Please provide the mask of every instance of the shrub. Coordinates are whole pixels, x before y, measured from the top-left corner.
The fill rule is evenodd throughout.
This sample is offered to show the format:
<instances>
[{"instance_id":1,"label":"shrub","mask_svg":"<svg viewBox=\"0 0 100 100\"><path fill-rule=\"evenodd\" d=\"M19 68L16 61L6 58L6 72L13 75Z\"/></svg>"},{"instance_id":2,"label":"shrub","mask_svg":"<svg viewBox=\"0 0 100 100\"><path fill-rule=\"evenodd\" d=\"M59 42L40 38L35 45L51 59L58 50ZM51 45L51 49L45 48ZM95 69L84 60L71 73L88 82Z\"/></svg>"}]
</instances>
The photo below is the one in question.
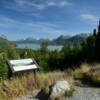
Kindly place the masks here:
<instances>
[{"instance_id":1,"label":"shrub","mask_svg":"<svg viewBox=\"0 0 100 100\"><path fill-rule=\"evenodd\" d=\"M71 75L72 74L75 79L81 79L85 77L88 72L89 72L91 68L90 65L86 64L82 64L81 66L73 71L72 71Z\"/></svg>"},{"instance_id":2,"label":"shrub","mask_svg":"<svg viewBox=\"0 0 100 100\"><path fill-rule=\"evenodd\" d=\"M6 54L2 52L1 54L0 52L0 79L6 79L8 75L8 71L7 60L7 55Z\"/></svg>"}]
</instances>

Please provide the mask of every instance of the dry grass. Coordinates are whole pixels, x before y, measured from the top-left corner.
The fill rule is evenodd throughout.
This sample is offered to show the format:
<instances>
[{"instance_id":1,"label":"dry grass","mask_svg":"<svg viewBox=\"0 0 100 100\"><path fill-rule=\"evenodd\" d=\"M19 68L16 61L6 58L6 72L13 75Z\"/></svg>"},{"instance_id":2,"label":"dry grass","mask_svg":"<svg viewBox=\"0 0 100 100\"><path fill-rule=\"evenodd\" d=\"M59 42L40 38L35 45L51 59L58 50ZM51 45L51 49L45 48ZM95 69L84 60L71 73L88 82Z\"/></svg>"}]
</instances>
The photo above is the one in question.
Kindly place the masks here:
<instances>
[{"instance_id":1,"label":"dry grass","mask_svg":"<svg viewBox=\"0 0 100 100\"><path fill-rule=\"evenodd\" d=\"M98 82L100 85L100 72L96 72L92 74L91 77L94 82Z\"/></svg>"},{"instance_id":2,"label":"dry grass","mask_svg":"<svg viewBox=\"0 0 100 100\"><path fill-rule=\"evenodd\" d=\"M87 64L83 64L79 67L81 68L78 68L72 71L71 73L74 78L79 79L83 78L91 69L91 65Z\"/></svg>"},{"instance_id":3,"label":"dry grass","mask_svg":"<svg viewBox=\"0 0 100 100\"><path fill-rule=\"evenodd\" d=\"M38 73L35 77L33 73L31 73L27 75L25 75L21 77L11 78L13 79L2 81L0 84L0 98L4 98L4 100L6 100L8 98L9 98L8 100L14 100L15 97L29 94L33 93L36 89L42 89L43 87L47 87L52 84L54 80L61 80L65 79L66 80L70 83L73 88L74 84L74 81L72 77L67 75L66 73L62 72L61 72L57 71L59 72L54 72L42 73Z\"/></svg>"},{"instance_id":4,"label":"dry grass","mask_svg":"<svg viewBox=\"0 0 100 100\"><path fill-rule=\"evenodd\" d=\"M87 74L87 77L89 77L91 81L92 83L93 81L94 85L96 85L100 86L100 64L96 64L98 63L94 64L94 65L89 71Z\"/></svg>"},{"instance_id":5,"label":"dry grass","mask_svg":"<svg viewBox=\"0 0 100 100\"><path fill-rule=\"evenodd\" d=\"M15 97L25 95L32 94L35 90L40 89L46 88L44 89L47 89L43 92L48 92L48 88L45 87L49 87L55 80L63 80L63 79L68 81L72 88L74 88L75 84L75 80L72 78L77 78L81 79L85 77L83 76L88 77L89 74L89 77L93 80L91 81L98 82L100 83L100 72L95 71L91 71L92 69L91 65L87 64L83 64L79 67L81 68L78 68L72 71L70 69L70 71L67 75L67 72L63 72L57 71L55 72L41 73L36 74L36 76L32 73L27 73L27 74L20 77L19 75L19 77L15 77L9 80L1 81L0 84L0 100L15 100Z\"/></svg>"},{"instance_id":6,"label":"dry grass","mask_svg":"<svg viewBox=\"0 0 100 100\"><path fill-rule=\"evenodd\" d=\"M100 64L96 64L98 63L91 65L87 64L83 64L79 67L81 68L78 68L71 72L72 76L76 79L86 79L83 81L87 81L90 82L90 85L99 86L100 86Z\"/></svg>"}]
</instances>

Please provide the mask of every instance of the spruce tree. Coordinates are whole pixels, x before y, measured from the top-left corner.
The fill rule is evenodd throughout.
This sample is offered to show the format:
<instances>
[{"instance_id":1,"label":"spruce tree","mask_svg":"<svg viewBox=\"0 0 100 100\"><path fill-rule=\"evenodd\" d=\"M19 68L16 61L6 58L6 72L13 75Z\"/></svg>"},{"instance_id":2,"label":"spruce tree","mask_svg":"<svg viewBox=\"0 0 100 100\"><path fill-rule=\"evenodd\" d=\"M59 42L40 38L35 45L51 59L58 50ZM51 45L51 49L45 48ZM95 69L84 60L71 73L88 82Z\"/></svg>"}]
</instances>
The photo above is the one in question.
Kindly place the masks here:
<instances>
[{"instance_id":1,"label":"spruce tree","mask_svg":"<svg viewBox=\"0 0 100 100\"><path fill-rule=\"evenodd\" d=\"M95 28L93 31L93 35L95 38L97 33Z\"/></svg>"},{"instance_id":2,"label":"spruce tree","mask_svg":"<svg viewBox=\"0 0 100 100\"><path fill-rule=\"evenodd\" d=\"M97 60L100 61L100 22L99 20L98 31L98 32L96 36L95 48L96 52L95 50L96 54Z\"/></svg>"},{"instance_id":3,"label":"spruce tree","mask_svg":"<svg viewBox=\"0 0 100 100\"><path fill-rule=\"evenodd\" d=\"M98 37L100 37L100 21L99 19L98 31L98 35L97 33Z\"/></svg>"}]
</instances>

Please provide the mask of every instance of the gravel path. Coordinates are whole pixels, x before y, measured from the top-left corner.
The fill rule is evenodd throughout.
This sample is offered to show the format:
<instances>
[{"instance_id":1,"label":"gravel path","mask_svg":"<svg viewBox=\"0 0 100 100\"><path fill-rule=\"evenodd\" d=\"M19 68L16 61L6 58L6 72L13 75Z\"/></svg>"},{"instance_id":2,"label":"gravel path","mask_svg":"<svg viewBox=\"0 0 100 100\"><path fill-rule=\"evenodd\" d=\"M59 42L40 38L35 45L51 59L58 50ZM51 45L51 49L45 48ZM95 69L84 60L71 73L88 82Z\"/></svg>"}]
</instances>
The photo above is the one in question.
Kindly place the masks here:
<instances>
[{"instance_id":1,"label":"gravel path","mask_svg":"<svg viewBox=\"0 0 100 100\"><path fill-rule=\"evenodd\" d=\"M74 93L73 97L69 98L66 98L66 100L100 100L100 88L96 88L86 87L77 87L76 91Z\"/></svg>"},{"instance_id":2,"label":"gravel path","mask_svg":"<svg viewBox=\"0 0 100 100\"><path fill-rule=\"evenodd\" d=\"M76 87L76 91L74 93L72 97L64 99L67 100L100 100L100 88L84 87ZM16 100L48 100L44 97L40 97L40 99L38 98L39 97L35 98L37 93L35 93L34 96L30 96L18 98Z\"/></svg>"}]
</instances>

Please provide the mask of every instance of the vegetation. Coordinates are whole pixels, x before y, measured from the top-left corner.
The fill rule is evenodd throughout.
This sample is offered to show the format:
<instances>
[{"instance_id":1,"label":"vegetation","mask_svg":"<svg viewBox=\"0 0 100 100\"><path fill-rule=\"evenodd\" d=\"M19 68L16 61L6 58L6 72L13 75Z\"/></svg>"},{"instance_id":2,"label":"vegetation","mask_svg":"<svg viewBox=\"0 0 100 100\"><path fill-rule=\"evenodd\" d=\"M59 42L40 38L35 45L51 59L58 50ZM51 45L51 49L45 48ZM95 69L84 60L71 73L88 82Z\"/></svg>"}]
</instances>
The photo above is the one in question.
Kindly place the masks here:
<instances>
[{"instance_id":1,"label":"vegetation","mask_svg":"<svg viewBox=\"0 0 100 100\"><path fill-rule=\"evenodd\" d=\"M85 75L90 72L89 71L91 70L91 65L86 64L82 64L79 68L77 68L71 72L72 76L76 79L82 79L87 76Z\"/></svg>"},{"instance_id":2,"label":"vegetation","mask_svg":"<svg viewBox=\"0 0 100 100\"><path fill-rule=\"evenodd\" d=\"M100 69L100 65L96 64L95 64L94 68L93 65L85 64L84 64L79 67L81 68L76 68L75 70L71 71L71 75L72 75L74 79L80 80L85 84L97 87L100 87L100 71L99 73Z\"/></svg>"},{"instance_id":3,"label":"vegetation","mask_svg":"<svg viewBox=\"0 0 100 100\"><path fill-rule=\"evenodd\" d=\"M61 51L48 51L47 46L48 44L43 42L41 45L41 49L37 51L31 50L33 49L16 50L14 45L9 42L9 41L5 39L3 40L2 38L2 41L6 41L4 46L0 49L0 60L1 58L0 69L1 67L3 74L5 70L6 74L7 74L7 65L6 63L8 59L12 59L25 58L30 57L35 59L41 67L41 68L43 71L54 70L64 70L70 68L68 67L72 68L76 66L78 66L82 63L85 62L89 63L98 61L99 59L99 41L100 41L99 37L100 31L99 33L100 24L98 27L98 31L97 33L95 29L94 28L93 35L89 36L86 41L82 42L80 42L80 43L76 45L66 44ZM2 74L1 77L3 76Z\"/></svg>"},{"instance_id":4,"label":"vegetation","mask_svg":"<svg viewBox=\"0 0 100 100\"><path fill-rule=\"evenodd\" d=\"M60 73L58 72L49 73L50 71L58 71L56 70L65 71L66 69L67 73L68 73L76 79L84 79L85 77L85 80L90 79L90 81L91 81L96 84L100 83L100 72L95 71L91 71L93 70L92 66L94 63L95 62L100 62L100 45L99 47L100 39L100 23L99 21L98 31L97 33L95 28L93 31L93 35L89 36L85 41L81 42L80 41L77 45L67 44L65 45L61 51L48 51L47 46L49 44L45 43L42 43L41 45L41 49L37 51L35 51L31 49L16 49L15 45L14 45L6 39L0 38L2 42L1 41L0 48L0 80L2 80L0 84L0 97L2 94L2 98L4 97L6 98L7 96L12 97L26 94L28 92L38 88L42 88L44 86L51 84L53 80L60 79L64 79L68 78L66 74L61 72ZM38 75L36 76L38 77L36 81L33 77L35 76L28 74L30 75L24 75L20 78L16 77L9 80L7 80L8 75L8 68L7 61L10 59L29 58L28 57L34 58L37 62L41 68L41 73ZM82 65L80 68L80 64L84 62L89 64ZM69 70L74 70L70 72ZM45 72L49 72L47 73L45 73ZM43 71L44 73L43 75ZM5 78L6 80L4 80Z\"/></svg>"},{"instance_id":5,"label":"vegetation","mask_svg":"<svg viewBox=\"0 0 100 100\"><path fill-rule=\"evenodd\" d=\"M13 59L26 58L30 57L35 59L41 67L42 71L55 70L63 70L67 69L66 70L70 67L71 68L75 68L73 67L78 66L82 63L85 62L89 63L99 61L99 59L100 55L99 57L100 52L98 51L99 49L99 44L100 38L99 40L100 35L99 37L100 31L99 33L100 29L100 24L98 27L98 32L96 32L95 28L93 31L93 35L89 36L84 42L81 42L76 45L68 44L65 45L61 51L48 51L48 47L47 49L48 44L47 42L43 42L41 45L41 46L40 50L36 51L35 51L31 49L23 49L19 50L21 49L16 50L15 46L11 43L6 40L5 44L0 50L0 56L1 54L0 58L2 62L0 63L0 67L2 70L3 71L7 70L7 65L6 63L8 59ZM1 77L3 76L2 74Z\"/></svg>"},{"instance_id":6,"label":"vegetation","mask_svg":"<svg viewBox=\"0 0 100 100\"><path fill-rule=\"evenodd\" d=\"M69 97L73 96L73 92L76 90L74 88L70 88L72 89L66 92L65 93L64 97Z\"/></svg>"},{"instance_id":7,"label":"vegetation","mask_svg":"<svg viewBox=\"0 0 100 100\"><path fill-rule=\"evenodd\" d=\"M47 73L40 73L36 75L38 76L34 76L34 74L33 73L29 73L24 75L21 77L19 77L13 78L9 80L5 80L0 83L0 97L1 99L1 95L5 98L9 98L9 100L12 99L10 100L14 100L15 97L23 95L29 94L34 92L34 90L44 88L50 86L53 82L55 80L59 80L57 79L61 80L64 79L68 81L71 85L72 86L74 86L74 82L73 78L67 75L66 73L62 72L51 72ZM45 92L44 89L43 90L46 94L47 89Z\"/></svg>"}]
</instances>

